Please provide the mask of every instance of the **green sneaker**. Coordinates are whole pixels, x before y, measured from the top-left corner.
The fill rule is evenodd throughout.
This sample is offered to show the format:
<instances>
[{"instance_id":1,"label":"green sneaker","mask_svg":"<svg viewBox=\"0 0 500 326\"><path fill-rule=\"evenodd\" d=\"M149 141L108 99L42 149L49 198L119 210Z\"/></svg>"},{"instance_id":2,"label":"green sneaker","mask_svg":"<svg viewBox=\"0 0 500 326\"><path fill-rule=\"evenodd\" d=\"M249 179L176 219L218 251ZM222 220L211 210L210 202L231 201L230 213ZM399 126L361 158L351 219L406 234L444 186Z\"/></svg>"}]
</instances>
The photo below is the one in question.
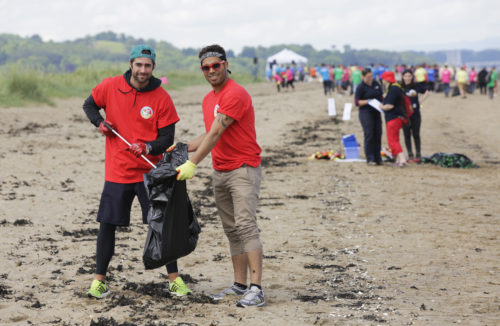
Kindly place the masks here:
<instances>
[{"instance_id":1,"label":"green sneaker","mask_svg":"<svg viewBox=\"0 0 500 326\"><path fill-rule=\"evenodd\" d=\"M171 294L175 294L176 296L180 296L191 295L192 291L187 287L181 277L177 277L174 281L170 283L169 287Z\"/></svg>"},{"instance_id":2,"label":"green sneaker","mask_svg":"<svg viewBox=\"0 0 500 326\"><path fill-rule=\"evenodd\" d=\"M98 299L104 298L110 294L110 292L107 287L105 283L98 280L94 279L88 292L87 291L87 295L89 298L94 297Z\"/></svg>"}]
</instances>

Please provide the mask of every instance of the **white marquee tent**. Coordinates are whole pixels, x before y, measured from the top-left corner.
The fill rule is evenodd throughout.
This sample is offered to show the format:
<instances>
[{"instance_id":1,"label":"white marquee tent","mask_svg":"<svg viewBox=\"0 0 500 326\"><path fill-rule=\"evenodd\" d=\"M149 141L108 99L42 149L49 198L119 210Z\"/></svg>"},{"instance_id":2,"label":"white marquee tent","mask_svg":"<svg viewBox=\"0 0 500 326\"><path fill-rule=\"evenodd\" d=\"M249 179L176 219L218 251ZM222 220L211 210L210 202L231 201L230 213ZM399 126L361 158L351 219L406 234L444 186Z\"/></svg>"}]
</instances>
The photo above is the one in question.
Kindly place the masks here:
<instances>
[{"instance_id":1,"label":"white marquee tent","mask_svg":"<svg viewBox=\"0 0 500 326\"><path fill-rule=\"evenodd\" d=\"M268 64L275 61L275 59L277 64L284 64L282 65L290 64L293 62L296 64L305 64L309 61L308 60L307 58L296 53L286 48L284 48L284 49L277 53L267 58L267 62Z\"/></svg>"}]
</instances>

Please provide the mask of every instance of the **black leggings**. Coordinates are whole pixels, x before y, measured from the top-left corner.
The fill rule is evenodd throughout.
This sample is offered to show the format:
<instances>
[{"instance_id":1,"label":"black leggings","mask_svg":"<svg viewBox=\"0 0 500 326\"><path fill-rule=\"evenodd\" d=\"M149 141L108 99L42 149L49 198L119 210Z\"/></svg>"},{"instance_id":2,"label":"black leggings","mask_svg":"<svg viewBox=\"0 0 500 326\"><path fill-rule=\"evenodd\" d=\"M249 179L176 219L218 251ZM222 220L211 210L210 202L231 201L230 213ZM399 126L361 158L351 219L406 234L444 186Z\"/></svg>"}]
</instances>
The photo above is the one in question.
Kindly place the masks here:
<instances>
[{"instance_id":1,"label":"black leggings","mask_svg":"<svg viewBox=\"0 0 500 326\"><path fill-rule=\"evenodd\" d=\"M107 270L112 257L114 253L115 241L115 237L116 225L103 223L101 221L97 239L96 262L96 274L102 275L106 275ZM167 273L169 274L178 272L177 261L171 263L166 265Z\"/></svg>"},{"instance_id":2,"label":"black leggings","mask_svg":"<svg viewBox=\"0 0 500 326\"><path fill-rule=\"evenodd\" d=\"M332 81L330 80L324 80L323 83L324 90L324 94L327 95L327 93L331 93L332 91Z\"/></svg>"},{"instance_id":3,"label":"black leggings","mask_svg":"<svg viewBox=\"0 0 500 326\"><path fill-rule=\"evenodd\" d=\"M420 111L416 111L411 117L409 123L403 126L405 141L406 148L409 155L413 155L412 148L411 136L413 135L415 145L416 153L416 157L421 157L420 129L421 125L421 116Z\"/></svg>"},{"instance_id":4,"label":"black leggings","mask_svg":"<svg viewBox=\"0 0 500 326\"><path fill-rule=\"evenodd\" d=\"M480 93L481 94L482 94L486 95L487 93L486 83L479 83Z\"/></svg>"}]
</instances>

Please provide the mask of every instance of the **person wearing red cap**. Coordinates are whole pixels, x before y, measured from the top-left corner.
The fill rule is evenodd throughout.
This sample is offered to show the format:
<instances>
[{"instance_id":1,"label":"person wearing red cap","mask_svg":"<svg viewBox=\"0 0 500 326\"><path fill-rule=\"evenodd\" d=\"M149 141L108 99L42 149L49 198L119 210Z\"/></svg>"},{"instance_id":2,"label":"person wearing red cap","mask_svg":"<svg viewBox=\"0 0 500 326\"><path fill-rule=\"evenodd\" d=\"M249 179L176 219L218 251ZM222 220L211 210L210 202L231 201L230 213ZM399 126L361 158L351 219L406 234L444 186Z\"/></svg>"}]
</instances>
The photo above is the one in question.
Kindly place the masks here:
<instances>
[{"instance_id":1,"label":"person wearing red cap","mask_svg":"<svg viewBox=\"0 0 500 326\"><path fill-rule=\"evenodd\" d=\"M399 137L400 131L403 126L404 94L400 85L396 83L394 72L390 71L385 71L381 76L382 82L388 91L380 108L384 111L386 123L387 142L392 152L392 154L395 159L394 167L402 167L408 164L405 155L399 142Z\"/></svg>"}]
</instances>

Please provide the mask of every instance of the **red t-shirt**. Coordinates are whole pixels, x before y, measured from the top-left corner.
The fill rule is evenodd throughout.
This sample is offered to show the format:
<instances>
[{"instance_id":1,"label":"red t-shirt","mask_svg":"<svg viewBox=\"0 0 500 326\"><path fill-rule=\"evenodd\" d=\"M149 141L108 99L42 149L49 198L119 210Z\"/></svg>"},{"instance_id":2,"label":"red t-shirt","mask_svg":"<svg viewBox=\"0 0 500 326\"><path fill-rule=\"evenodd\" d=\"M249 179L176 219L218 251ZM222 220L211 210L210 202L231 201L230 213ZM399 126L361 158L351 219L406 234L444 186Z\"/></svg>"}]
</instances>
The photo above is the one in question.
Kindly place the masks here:
<instances>
[{"instance_id":1,"label":"red t-shirt","mask_svg":"<svg viewBox=\"0 0 500 326\"><path fill-rule=\"evenodd\" d=\"M175 107L169 95L161 86L149 91L141 92L130 86L122 75L105 79L92 90L92 96L97 106L103 108L106 113L106 120L112 123L117 131L130 143L141 142L145 143L156 139L159 129L175 123L179 120ZM125 149L129 147L118 137L106 137L105 164L105 180L117 183L134 183L143 181L143 174L151 170L151 166L144 159L136 157ZM161 155L148 155L147 158L154 163L161 159Z\"/></svg>"},{"instance_id":2,"label":"red t-shirt","mask_svg":"<svg viewBox=\"0 0 500 326\"><path fill-rule=\"evenodd\" d=\"M252 103L251 97L246 90L231 79L229 79L223 89L216 93L212 91L205 96L203 102L203 111L205 127L208 133L217 114L220 113L231 117L234 121L224 132L211 152L214 169L218 171L232 171L246 164L252 167L258 167L261 162L261 149L257 143L256 138L254 109Z\"/></svg>"}]
</instances>

